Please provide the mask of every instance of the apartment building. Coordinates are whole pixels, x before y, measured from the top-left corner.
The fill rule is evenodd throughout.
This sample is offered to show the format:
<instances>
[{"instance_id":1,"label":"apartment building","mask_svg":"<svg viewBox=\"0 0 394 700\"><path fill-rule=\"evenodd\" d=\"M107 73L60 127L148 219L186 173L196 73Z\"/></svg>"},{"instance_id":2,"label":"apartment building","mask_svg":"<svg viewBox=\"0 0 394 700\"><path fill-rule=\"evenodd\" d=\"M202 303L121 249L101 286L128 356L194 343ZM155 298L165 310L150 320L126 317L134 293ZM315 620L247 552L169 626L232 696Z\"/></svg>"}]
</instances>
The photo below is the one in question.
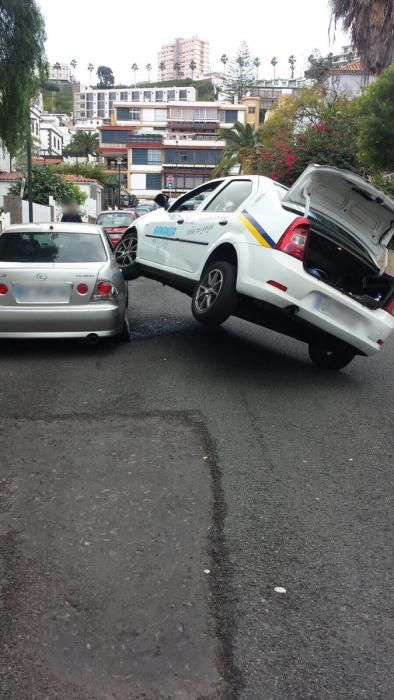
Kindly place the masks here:
<instances>
[{"instance_id":1,"label":"apartment building","mask_svg":"<svg viewBox=\"0 0 394 700\"><path fill-rule=\"evenodd\" d=\"M220 127L232 127L236 121L245 122L247 109L246 105L236 105L219 102L191 102L187 104L176 102L170 102L159 107L151 103L114 104L113 124L99 127L100 139L99 151L103 165L109 170L120 174L122 187L142 197L154 197L160 190L169 191L168 183L173 180L175 193L187 191L209 179L222 154L225 144L224 140L217 140Z\"/></svg>"},{"instance_id":2,"label":"apartment building","mask_svg":"<svg viewBox=\"0 0 394 700\"><path fill-rule=\"evenodd\" d=\"M40 155L46 156L49 155L55 155L62 156L63 148L63 130L68 131L67 127L62 127L59 118L54 115L48 114L42 114L40 121Z\"/></svg>"},{"instance_id":3,"label":"apartment building","mask_svg":"<svg viewBox=\"0 0 394 700\"><path fill-rule=\"evenodd\" d=\"M136 88L119 88L105 89L86 87L81 86L78 84L73 96L73 102L74 120L77 124L84 120L101 119L105 120L109 123L113 112L115 103L141 103L145 102L160 103L166 103L172 101L186 102L196 100L196 89L193 87L169 87L165 88L155 87L151 87L142 89Z\"/></svg>"},{"instance_id":4,"label":"apartment building","mask_svg":"<svg viewBox=\"0 0 394 700\"><path fill-rule=\"evenodd\" d=\"M251 91L252 96L259 97L260 99L260 108L262 112L268 111L276 107L279 98L285 95L290 95L296 93L303 88L313 85L314 80L309 80L305 78L295 78L293 79L283 78L267 79L259 79ZM260 121L264 120L262 115Z\"/></svg>"},{"instance_id":5,"label":"apartment building","mask_svg":"<svg viewBox=\"0 0 394 700\"><path fill-rule=\"evenodd\" d=\"M158 53L159 79L164 81L182 78L200 79L209 74L210 67L209 42L195 36L188 38L177 38L173 41L163 45ZM193 61L196 67L192 70L190 66ZM159 68L164 64L164 69Z\"/></svg>"}]
</instances>

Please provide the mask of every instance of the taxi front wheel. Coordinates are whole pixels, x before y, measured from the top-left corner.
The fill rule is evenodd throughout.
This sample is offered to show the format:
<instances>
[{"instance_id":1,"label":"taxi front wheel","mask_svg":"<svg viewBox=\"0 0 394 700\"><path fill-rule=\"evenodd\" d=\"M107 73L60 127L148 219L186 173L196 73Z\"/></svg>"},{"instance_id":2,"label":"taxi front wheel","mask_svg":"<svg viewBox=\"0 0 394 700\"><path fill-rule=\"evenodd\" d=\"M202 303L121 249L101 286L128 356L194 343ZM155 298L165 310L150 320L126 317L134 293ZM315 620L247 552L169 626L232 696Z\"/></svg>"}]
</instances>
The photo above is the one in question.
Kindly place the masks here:
<instances>
[{"instance_id":1,"label":"taxi front wheel","mask_svg":"<svg viewBox=\"0 0 394 700\"><path fill-rule=\"evenodd\" d=\"M213 326L219 325L225 321L234 311L237 303L236 280L236 269L234 265L228 262L223 261L214 263L204 270L200 280L194 291L192 299L192 313L196 320L206 325Z\"/></svg>"}]
</instances>

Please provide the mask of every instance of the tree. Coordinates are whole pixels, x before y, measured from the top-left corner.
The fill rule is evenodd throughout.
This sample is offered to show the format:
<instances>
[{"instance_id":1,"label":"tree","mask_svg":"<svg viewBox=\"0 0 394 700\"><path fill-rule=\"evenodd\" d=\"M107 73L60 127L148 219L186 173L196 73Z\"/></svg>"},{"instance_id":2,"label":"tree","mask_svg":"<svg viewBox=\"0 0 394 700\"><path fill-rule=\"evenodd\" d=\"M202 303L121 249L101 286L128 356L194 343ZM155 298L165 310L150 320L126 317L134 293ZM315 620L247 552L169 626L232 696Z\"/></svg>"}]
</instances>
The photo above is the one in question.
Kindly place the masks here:
<instances>
[{"instance_id":1,"label":"tree","mask_svg":"<svg viewBox=\"0 0 394 700\"><path fill-rule=\"evenodd\" d=\"M292 53L289 57L288 61L290 66L291 74L291 79L294 79L294 75L296 60L295 56Z\"/></svg>"},{"instance_id":2,"label":"tree","mask_svg":"<svg viewBox=\"0 0 394 700\"><path fill-rule=\"evenodd\" d=\"M278 63L278 59L274 56L271 60L271 62L270 62L273 67L273 78L275 82L276 76L276 67Z\"/></svg>"},{"instance_id":3,"label":"tree","mask_svg":"<svg viewBox=\"0 0 394 700\"><path fill-rule=\"evenodd\" d=\"M146 66L146 68L148 75L148 81L150 84L151 80L151 74L152 66L149 62Z\"/></svg>"},{"instance_id":4,"label":"tree","mask_svg":"<svg viewBox=\"0 0 394 700\"><path fill-rule=\"evenodd\" d=\"M225 163L228 172L238 163L240 167L240 173L247 174L252 174L257 172L257 164L262 146L260 131L252 124L242 124L238 122L231 128L221 128L219 131L219 138L226 140L226 146L223 155L222 161L219 165L222 169Z\"/></svg>"},{"instance_id":5,"label":"tree","mask_svg":"<svg viewBox=\"0 0 394 700\"><path fill-rule=\"evenodd\" d=\"M74 174L91 179L95 179L104 185L111 184L114 180L113 175L109 175L103 168L95 164L79 162L75 164L63 163L58 165L50 166L54 172L62 174Z\"/></svg>"},{"instance_id":6,"label":"tree","mask_svg":"<svg viewBox=\"0 0 394 700\"><path fill-rule=\"evenodd\" d=\"M99 88L111 87L115 84L115 80L112 69L106 66L101 65L97 69L97 74L99 81Z\"/></svg>"},{"instance_id":7,"label":"tree","mask_svg":"<svg viewBox=\"0 0 394 700\"><path fill-rule=\"evenodd\" d=\"M226 68L229 60L227 55L223 53L220 60L223 65L223 71L224 77L226 74Z\"/></svg>"},{"instance_id":8,"label":"tree","mask_svg":"<svg viewBox=\"0 0 394 700\"><path fill-rule=\"evenodd\" d=\"M193 81L194 79L194 73L197 67L197 65L195 61L193 60L191 60L189 64L189 67L191 71L191 75Z\"/></svg>"},{"instance_id":9,"label":"tree","mask_svg":"<svg viewBox=\"0 0 394 700\"><path fill-rule=\"evenodd\" d=\"M72 140L68 147L65 150L65 154L70 155L79 155L87 157L89 155L95 155L99 145L99 138L96 132L80 131L74 135Z\"/></svg>"},{"instance_id":10,"label":"tree","mask_svg":"<svg viewBox=\"0 0 394 700\"><path fill-rule=\"evenodd\" d=\"M87 195L81 191L79 187L71 182L66 182L64 178L59 174L53 171L51 167L39 167L33 168L32 179L32 183L33 201L39 204L48 205L49 197L52 196L58 203L65 204L75 200L80 206L85 200ZM19 197L21 185L21 180L19 180L10 188L9 193ZM27 199L27 192L25 192L24 199Z\"/></svg>"},{"instance_id":11,"label":"tree","mask_svg":"<svg viewBox=\"0 0 394 700\"><path fill-rule=\"evenodd\" d=\"M179 78L179 74L180 70L181 67L179 62L175 62L173 66L173 68L176 74L176 78L178 79Z\"/></svg>"},{"instance_id":12,"label":"tree","mask_svg":"<svg viewBox=\"0 0 394 700\"><path fill-rule=\"evenodd\" d=\"M319 82L325 79L328 73L331 69L333 64L333 54L329 53L327 57L322 57L319 51L315 49L312 54L309 55L308 60L308 67L304 74L307 79L315 80Z\"/></svg>"},{"instance_id":13,"label":"tree","mask_svg":"<svg viewBox=\"0 0 394 700\"><path fill-rule=\"evenodd\" d=\"M45 35L44 21L35 0L2 0L0 4L0 138L12 155L23 143L26 135L30 129L30 104L40 83L46 78L47 68L44 49Z\"/></svg>"},{"instance_id":14,"label":"tree","mask_svg":"<svg viewBox=\"0 0 394 700\"><path fill-rule=\"evenodd\" d=\"M72 59L70 63L70 65L72 68L75 73L76 65L77 67L77 63L76 59Z\"/></svg>"},{"instance_id":15,"label":"tree","mask_svg":"<svg viewBox=\"0 0 394 700\"><path fill-rule=\"evenodd\" d=\"M89 78L91 84L92 81L92 73L94 69L94 65L90 62L88 65L87 69L89 73Z\"/></svg>"},{"instance_id":16,"label":"tree","mask_svg":"<svg viewBox=\"0 0 394 700\"><path fill-rule=\"evenodd\" d=\"M136 85L137 81L136 77L139 69L137 64L135 63L133 63L131 67L132 70L134 74L134 85Z\"/></svg>"},{"instance_id":17,"label":"tree","mask_svg":"<svg viewBox=\"0 0 394 700\"><path fill-rule=\"evenodd\" d=\"M61 68L61 64L58 62L56 62L53 67L54 71L56 71L57 79L58 81L59 79L59 75Z\"/></svg>"},{"instance_id":18,"label":"tree","mask_svg":"<svg viewBox=\"0 0 394 700\"><path fill-rule=\"evenodd\" d=\"M257 57L253 60L253 64L255 68L256 80L257 81L258 81L259 75L259 68L261 64L261 62L259 58Z\"/></svg>"},{"instance_id":19,"label":"tree","mask_svg":"<svg viewBox=\"0 0 394 700\"><path fill-rule=\"evenodd\" d=\"M254 68L249 49L246 43L242 42L238 50L237 56L230 61L228 70L224 78L223 91L227 98L233 100L236 98L240 101L255 85Z\"/></svg>"},{"instance_id":20,"label":"tree","mask_svg":"<svg viewBox=\"0 0 394 700\"><path fill-rule=\"evenodd\" d=\"M164 76L164 72L166 68L166 65L164 61L161 61L159 65L159 69L161 76L161 80L163 83Z\"/></svg>"},{"instance_id":21,"label":"tree","mask_svg":"<svg viewBox=\"0 0 394 700\"><path fill-rule=\"evenodd\" d=\"M360 121L360 127L358 139L358 150L360 161L373 171L381 171L394 172L394 66L390 66L375 82L370 84L358 101L357 107Z\"/></svg>"},{"instance_id":22,"label":"tree","mask_svg":"<svg viewBox=\"0 0 394 700\"><path fill-rule=\"evenodd\" d=\"M390 0L339 0L331 0L332 16L335 23L341 22L345 31L350 31L353 45L358 49L366 73L380 73L390 66L394 59L394 3Z\"/></svg>"}]
</instances>

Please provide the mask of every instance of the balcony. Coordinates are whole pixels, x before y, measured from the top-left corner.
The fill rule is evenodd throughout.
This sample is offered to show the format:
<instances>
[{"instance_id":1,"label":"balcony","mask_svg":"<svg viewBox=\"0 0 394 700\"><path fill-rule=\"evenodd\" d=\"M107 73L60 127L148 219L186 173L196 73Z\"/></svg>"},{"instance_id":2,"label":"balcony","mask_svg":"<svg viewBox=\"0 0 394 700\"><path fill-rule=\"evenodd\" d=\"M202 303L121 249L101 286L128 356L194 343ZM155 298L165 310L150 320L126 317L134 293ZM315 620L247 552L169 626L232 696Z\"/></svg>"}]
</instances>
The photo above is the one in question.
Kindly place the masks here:
<instances>
[{"instance_id":1,"label":"balcony","mask_svg":"<svg viewBox=\"0 0 394 700\"><path fill-rule=\"evenodd\" d=\"M191 119L187 120L172 119L170 118L168 122L169 127L171 130L188 128L189 130L198 131L210 130L214 129L218 129L220 123L218 119L212 120L195 121Z\"/></svg>"}]
</instances>

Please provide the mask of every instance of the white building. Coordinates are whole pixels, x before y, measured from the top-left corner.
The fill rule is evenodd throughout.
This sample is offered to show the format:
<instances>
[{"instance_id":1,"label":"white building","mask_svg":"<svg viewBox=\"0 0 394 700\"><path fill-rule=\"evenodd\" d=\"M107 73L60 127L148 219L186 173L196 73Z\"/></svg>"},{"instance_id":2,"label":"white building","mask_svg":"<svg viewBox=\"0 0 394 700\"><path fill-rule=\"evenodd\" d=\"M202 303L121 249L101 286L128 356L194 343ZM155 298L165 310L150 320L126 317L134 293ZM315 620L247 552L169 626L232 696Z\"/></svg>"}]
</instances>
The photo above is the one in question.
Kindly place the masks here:
<instances>
[{"instance_id":1,"label":"white building","mask_svg":"<svg viewBox=\"0 0 394 700\"><path fill-rule=\"evenodd\" d=\"M158 60L159 72L158 76L160 80L174 80L180 78L186 78L199 79L208 74L210 69L209 42L195 36L188 38L177 38L173 41L163 45L158 54ZM191 69L190 65L193 61L195 65L194 70ZM159 68L164 63L164 70ZM178 69L176 68L176 64L178 64Z\"/></svg>"},{"instance_id":2,"label":"white building","mask_svg":"<svg viewBox=\"0 0 394 700\"><path fill-rule=\"evenodd\" d=\"M333 68L325 80L324 83L329 89L339 94L353 98L359 96L368 84L376 80L376 76L366 74L359 59L350 63L337 68Z\"/></svg>"},{"instance_id":3,"label":"white building","mask_svg":"<svg viewBox=\"0 0 394 700\"><path fill-rule=\"evenodd\" d=\"M68 131L67 127L61 127L59 120L56 116L48 114L42 114L40 121L40 155L62 155L63 147L63 130Z\"/></svg>"},{"instance_id":4,"label":"white building","mask_svg":"<svg viewBox=\"0 0 394 700\"><path fill-rule=\"evenodd\" d=\"M122 102L126 103L135 102L147 102L160 103L172 101L194 101L196 98L196 90L192 87L174 87L162 88L158 87L140 88L128 88L118 89L114 88L108 89L93 88L85 86L79 86L79 90L74 92L74 121L79 124L83 120L96 120L101 119L110 120L113 112L113 106L115 102Z\"/></svg>"},{"instance_id":5,"label":"white building","mask_svg":"<svg viewBox=\"0 0 394 700\"><path fill-rule=\"evenodd\" d=\"M66 82L71 82L71 72L70 65L66 63L58 63L53 64L49 65L49 80L53 81Z\"/></svg>"},{"instance_id":6,"label":"white building","mask_svg":"<svg viewBox=\"0 0 394 700\"><path fill-rule=\"evenodd\" d=\"M0 172L10 172L11 168L11 162L10 155L8 151L2 142L0 140Z\"/></svg>"}]
</instances>

